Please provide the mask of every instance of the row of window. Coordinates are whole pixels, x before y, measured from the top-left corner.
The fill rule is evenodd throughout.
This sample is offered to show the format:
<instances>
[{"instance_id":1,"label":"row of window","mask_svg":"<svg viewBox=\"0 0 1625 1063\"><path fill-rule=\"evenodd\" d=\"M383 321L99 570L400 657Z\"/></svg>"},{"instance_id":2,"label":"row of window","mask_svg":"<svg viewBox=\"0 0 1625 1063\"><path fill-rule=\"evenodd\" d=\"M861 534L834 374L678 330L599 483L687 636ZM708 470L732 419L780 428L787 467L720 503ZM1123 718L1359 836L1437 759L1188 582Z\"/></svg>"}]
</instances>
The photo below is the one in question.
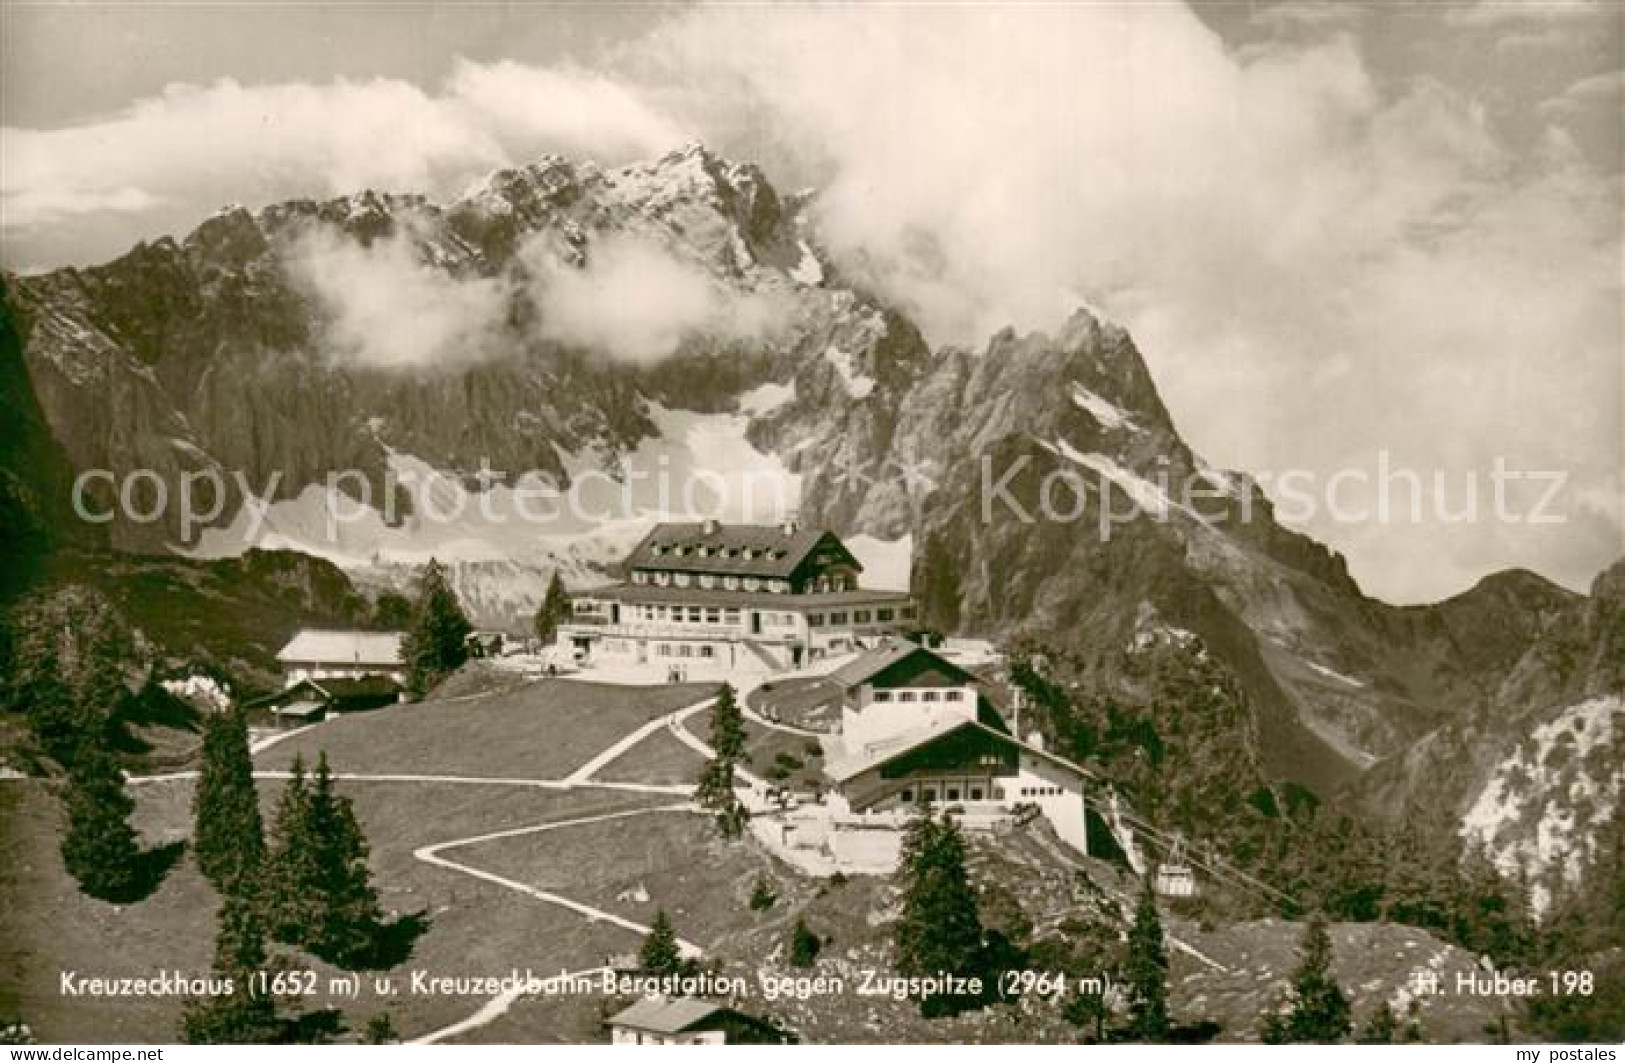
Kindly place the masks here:
<instances>
[{"instance_id":1,"label":"row of window","mask_svg":"<svg viewBox=\"0 0 1625 1063\"><path fill-rule=\"evenodd\" d=\"M651 571L636 569L630 574L633 584L658 586L695 587L706 589L765 591L777 593L788 593L791 589L788 580L752 576L720 575L705 573L696 574L684 572Z\"/></svg>"},{"instance_id":2,"label":"row of window","mask_svg":"<svg viewBox=\"0 0 1625 1063\"><path fill-rule=\"evenodd\" d=\"M943 799L950 802L962 800L980 801L984 799L984 787L979 785L962 786L958 785L948 785L941 788ZM938 800L939 786L928 785L921 788L921 798L929 804ZM899 792L899 800L904 803L912 803L915 799L915 791L911 788L905 788ZM991 788L992 799L1001 800L1005 797L1003 787L995 786Z\"/></svg>"},{"instance_id":3,"label":"row of window","mask_svg":"<svg viewBox=\"0 0 1625 1063\"><path fill-rule=\"evenodd\" d=\"M905 689L896 691L886 690L873 691L872 700L879 703L895 702L935 702L939 701L956 702L963 701L964 691L960 689L932 690L918 691Z\"/></svg>"},{"instance_id":4,"label":"row of window","mask_svg":"<svg viewBox=\"0 0 1625 1063\"><path fill-rule=\"evenodd\" d=\"M714 557L731 559L738 558L744 560L782 560L786 555L786 551L769 548L764 548L712 546L707 544L692 546L681 544L670 546L663 544L654 544L651 548L651 553L656 556L664 556L668 554L679 557L693 555L704 558Z\"/></svg>"},{"instance_id":5,"label":"row of window","mask_svg":"<svg viewBox=\"0 0 1625 1063\"><path fill-rule=\"evenodd\" d=\"M828 613L807 613L808 625L812 627L831 626L862 625L874 623L890 623L897 619L899 615L906 618L911 617L914 611L912 606L904 606L899 610L891 608L859 609L850 612L840 611Z\"/></svg>"},{"instance_id":6,"label":"row of window","mask_svg":"<svg viewBox=\"0 0 1625 1063\"><path fill-rule=\"evenodd\" d=\"M672 605L642 605L630 607L632 616L637 620L676 623L739 626L742 610L735 608Z\"/></svg>"},{"instance_id":7,"label":"row of window","mask_svg":"<svg viewBox=\"0 0 1625 1063\"><path fill-rule=\"evenodd\" d=\"M940 792L943 800L950 802L962 800L979 801L984 799L984 786L973 783L924 784L919 791L921 798L928 803L937 801ZM1062 788L1055 786L1023 786L1018 789L1018 795L1023 798L1060 796L1067 792ZM985 789L991 800L1004 800L1008 794L1002 785L993 785ZM899 801L905 804L914 803L916 791L913 787L901 789L898 795Z\"/></svg>"},{"instance_id":8,"label":"row of window","mask_svg":"<svg viewBox=\"0 0 1625 1063\"><path fill-rule=\"evenodd\" d=\"M710 659L716 657L716 647L710 644L672 643L654 643L654 656L661 657L694 658Z\"/></svg>"}]
</instances>

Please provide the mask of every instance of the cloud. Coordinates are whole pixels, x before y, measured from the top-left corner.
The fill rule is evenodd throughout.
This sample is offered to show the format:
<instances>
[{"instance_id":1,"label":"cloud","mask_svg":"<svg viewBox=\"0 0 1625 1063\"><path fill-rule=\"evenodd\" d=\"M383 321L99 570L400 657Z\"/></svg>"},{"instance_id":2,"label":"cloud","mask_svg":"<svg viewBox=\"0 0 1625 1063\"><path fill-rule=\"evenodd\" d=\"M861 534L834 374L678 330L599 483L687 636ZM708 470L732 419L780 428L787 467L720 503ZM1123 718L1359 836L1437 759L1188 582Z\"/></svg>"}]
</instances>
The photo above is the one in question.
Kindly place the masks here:
<instances>
[{"instance_id":1,"label":"cloud","mask_svg":"<svg viewBox=\"0 0 1625 1063\"><path fill-rule=\"evenodd\" d=\"M1613 8L1612 0L1477 0L1477 2L1452 5L1443 11L1447 25L1466 28L1496 28L1512 25L1569 22L1607 16Z\"/></svg>"},{"instance_id":2,"label":"cloud","mask_svg":"<svg viewBox=\"0 0 1625 1063\"><path fill-rule=\"evenodd\" d=\"M1570 84L1563 92L1540 103L1536 109L1544 116L1554 119L1566 119L1575 117L1597 107L1611 108L1616 116L1625 98L1625 70L1617 70L1582 78Z\"/></svg>"},{"instance_id":3,"label":"cloud","mask_svg":"<svg viewBox=\"0 0 1625 1063\"><path fill-rule=\"evenodd\" d=\"M437 94L397 79L246 85L226 78L207 86L176 85L104 119L50 131L8 127L0 131L0 222L11 231L48 225L70 214L129 211L161 201L187 203L198 218L226 201L256 205L286 198L345 193L366 188L448 194L475 176L553 151L615 163L656 153L683 142L684 134L623 85L577 68L534 69L507 62L483 65L462 61Z\"/></svg>"},{"instance_id":4,"label":"cloud","mask_svg":"<svg viewBox=\"0 0 1625 1063\"><path fill-rule=\"evenodd\" d=\"M765 297L742 294L724 287L701 266L680 260L660 245L638 237L615 234L596 239L582 264L571 264L546 244L535 240L520 256L532 272L529 292L539 312L538 334L546 340L603 352L617 359L647 364L675 354L685 340L697 334L727 341L765 337L775 318L774 307Z\"/></svg>"},{"instance_id":5,"label":"cloud","mask_svg":"<svg viewBox=\"0 0 1625 1063\"><path fill-rule=\"evenodd\" d=\"M1618 467L1621 432L1620 187L1550 131L1533 153L1504 140L1481 100L1434 79L1384 82L1351 36L1275 44L1238 56L1188 11L1169 5L1018 8L707 8L683 17L655 39L649 65L685 87L662 101L724 143L746 143L820 189L816 207L821 238L842 269L912 310L933 340L978 347L996 327L1051 328L1079 298L1104 307L1134 331L1186 436L1216 462L1251 469L1366 467L1383 447L1426 469L1487 470L1499 454L1520 467L1570 469L1581 493ZM1609 556L1600 539L1546 527L1354 528L1321 523L1309 530L1352 552L1355 569L1376 592L1410 600L1453 592L1511 561L1536 565L1577 586Z\"/></svg>"},{"instance_id":6,"label":"cloud","mask_svg":"<svg viewBox=\"0 0 1625 1063\"><path fill-rule=\"evenodd\" d=\"M39 187L24 189L0 198L0 229L24 225L48 225L85 214L130 214L148 211L159 205L160 199L140 189L125 185L88 190Z\"/></svg>"},{"instance_id":7,"label":"cloud","mask_svg":"<svg viewBox=\"0 0 1625 1063\"><path fill-rule=\"evenodd\" d=\"M433 262L424 245L431 234L409 225L402 232L364 245L331 226L314 226L289 242L281 257L293 280L322 310L319 352L333 362L359 368L409 371L451 371L549 344L588 351L616 361L650 365L676 353L685 342L699 336L724 342L766 338L782 314L770 297L728 288L697 263L681 260L663 246L641 237L615 233L594 237L580 262L558 252L545 234L526 242L508 269L492 277L457 273Z\"/></svg>"},{"instance_id":8,"label":"cloud","mask_svg":"<svg viewBox=\"0 0 1625 1063\"><path fill-rule=\"evenodd\" d=\"M500 278L458 277L424 261L411 234L401 233L364 246L331 229L317 226L296 239L285 251L284 260L294 279L314 297L324 312L323 353L333 361L357 367L384 369L453 369L475 363L513 349L502 335L512 285Z\"/></svg>"},{"instance_id":9,"label":"cloud","mask_svg":"<svg viewBox=\"0 0 1625 1063\"><path fill-rule=\"evenodd\" d=\"M1281 33L1304 29L1315 30L1346 29L1364 20L1369 12L1362 4L1348 2L1329 2L1325 0L1290 0L1259 9L1249 16L1250 23L1272 32Z\"/></svg>"}]
</instances>

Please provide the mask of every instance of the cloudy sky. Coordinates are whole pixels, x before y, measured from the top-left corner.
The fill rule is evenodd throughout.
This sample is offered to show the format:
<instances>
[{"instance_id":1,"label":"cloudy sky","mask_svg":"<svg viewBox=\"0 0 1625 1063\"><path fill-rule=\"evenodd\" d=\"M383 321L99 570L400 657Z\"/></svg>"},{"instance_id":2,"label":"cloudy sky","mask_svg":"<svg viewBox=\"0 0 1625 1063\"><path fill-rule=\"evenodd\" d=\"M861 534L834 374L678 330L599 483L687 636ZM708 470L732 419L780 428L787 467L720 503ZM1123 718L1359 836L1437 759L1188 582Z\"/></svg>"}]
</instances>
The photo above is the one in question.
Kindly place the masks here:
<instances>
[{"instance_id":1,"label":"cloudy sky","mask_svg":"<svg viewBox=\"0 0 1625 1063\"><path fill-rule=\"evenodd\" d=\"M1269 476L1401 468L1441 481L1456 512L1474 481L1487 510L1493 468L1563 473L1556 522L1303 518L1306 529L1344 551L1369 591L1404 601L1451 594L1493 569L1524 565L1578 588L1625 548L1625 332L1621 318L1625 5L1602 3L1260 3L828 8L474 4L0 4L0 263L18 270L108 259L138 239L184 230L220 206L382 187L451 196L485 171L554 150L611 164L657 154L692 138L761 163L783 188L820 187L819 227L827 248L916 315L934 341L979 346L996 327L1047 328L1080 301L1102 308L1133 330L1187 439L1212 462ZM1356 480L1342 498L1363 509ZM1545 491L1525 481L1525 505Z\"/></svg>"}]
</instances>

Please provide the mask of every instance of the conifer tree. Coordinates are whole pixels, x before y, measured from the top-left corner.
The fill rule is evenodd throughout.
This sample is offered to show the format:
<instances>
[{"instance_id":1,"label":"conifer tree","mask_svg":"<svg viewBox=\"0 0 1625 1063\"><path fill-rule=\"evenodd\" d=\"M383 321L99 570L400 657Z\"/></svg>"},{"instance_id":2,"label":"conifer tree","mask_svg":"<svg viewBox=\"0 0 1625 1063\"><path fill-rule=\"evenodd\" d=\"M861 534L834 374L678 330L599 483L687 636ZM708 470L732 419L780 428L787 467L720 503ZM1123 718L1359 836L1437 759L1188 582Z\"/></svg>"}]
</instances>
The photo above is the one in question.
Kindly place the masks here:
<instances>
[{"instance_id":1,"label":"conifer tree","mask_svg":"<svg viewBox=\"0 0 1625 1063\"><path fill-rule=\"evenodd\" d=\"M473 629L446 577L445 570L436 560L430 559L420 578L419 595L414 611L412 626L403 642L402 655L409 674L408 684L413 693L420 696L451 672L461 666L467 659L467 637Z\"/></svg>"},{"instance_id":2,"label":"conifer tree","mask_svg":"<svg viewBox=\"0 0 1625 1063\"><path fill-rule=\"evenodd\" d=\"M268 960L265 942L265 931L253 899L240 893L226 892L219 913L213 969L219 983L230 982L230 992L196 999L187 1004L182 1021L181 1041L190 1044L265 1044L283 1041L288 1024L278 1016L275 998L257 991L253 976L267 968Z\"/></svg>"},{"instance_id":3,"label":"conifer tree","mask_svg":"<svg viewBox=\"0 0 1625 1063\"><path fill-rule=\"evenodd\" d=\"M677 936L664 910L659 909L640 950L639 965L642 972L658 975L671 975L680 974L685 966Z\"/></svg>"},{"instance_id":4,"label":"conifer tree","mask_svg":"<svg viewBox=\"0 0 1625 1063\"><path fill-rule=\"evenodd\" d=\"M1362 1029L1358 1038L1359 1044L1392 1044L1398 1031L1398 1021L1387 1000L1380 1002Z\"/></svg>"},{"instance_id":5,"label":"conifer tree","mask_svg":"<svg viewBox=\"0 0 1625 1063\"><path fill-rule=\"evenodd\" d=\"M194 799L194 849L201 872L223 893L253 891L264 860L265 844L257 791L254 783L246 722L240 710L229 710L211 715L205 724L202 767Z\"/></svg>"},{"instance_id":6,"label":"conifer tree","mask_svg":"<svg viewBox=\"0 0 1625 1063\"><path fill-rule=\"evenodd\" d=\"M363 1038L363 1043L371 1045L383 1045L399 1043L399 1035L388 1012L381 1012L367 1021Z\"/></svg>"},{"instance_id":7,"label":"conifer tree","mask_svg":"<svg viewBox=\"0 0 1625 1063\"><path fill-rule=\"evenodd\" d=\"M744 751L745 737L742 712L737 702L737 695L731 684L723 683L711 711L710 728L710 745L718 757L736 763Z\"/></svg>"},{"instance_id":8,"label":"conifer tree","mask_svg":"<svg viewBox=\"0 0 1625 1063\"><path fill-rule=\"evenodd\" d=\"M369 963L381 926L381 915L367 865L368 845L349 800L335 792L325 752L321 753L314 777L307 782L300 760L295 760L293 775L279 802L267 883L267 908L272 914L272 935L279 941L306 948L327 961L352 969Z\"/></svg>"},{"instance_id":9,"label":"conifer tree","mask_svg":"<svg viewBox=\"0 0 1625 1063\"><path fill-rule=\"evenodd\" d=\"M1263 1030L1264 1042L1274 1044L1337 1043L1349 1035L1351 1024L1349 1001L1330 973L1332 949L1324 917L1316 912L1306 927L1300 948L1300 962L1294 976L1289 1009L1275 1013L1267 1018Z\"/></svg>"},{"instance_id":10,"label":"conifer tree","mask_svg":"<svg viewBox=\"0 0 1625 1063\"><path fill-rule=\"evenodd\" d=\"M131 629L105 595L88 587L73 585L30 599L17 609L9 626L6 696L27 713L33 734L42 751L69 769L81 746L100 752L108 747L115 711L128 693L123 683L141 664Z\"/></svg>"},{"instance_id":11,"label":"conifer tree","mask_svg":"<svg viewBox=\"0 0 1625 1063\"><path fill-rule=\"evenodd\" d=\"M313 885L321 899L321 915L315 935L306 942L314 953L342 966L352 967L365 963L382 921L367 862L369 846L355 816L351 800L335 793L325 751L319 756L308 807L310 836L317 847L312 865L319 877Z\"/></svg>"},{"instance_id":12,"label":"conifer tree","mask_svg":"<svg viewBox=\"0 0 1625 1063\"><path fill-rule=\"evenodd\" d=\"M963 835L949 817L935 821L928 812L911 823L905 835L901 872L904 891L902 913L894 931L898 970L905 975L929 976L945 972L966 976L981 974L983 933L975 892L966 869ZM944 1014L969 1002L949 997L934 997L922 1002L922 1010L929 1015Z\"/></svg>"},{"instance_id":13,"label":"conifer tree","mask_svg":"<svg viewBox=\"0 0 1625 1063\"><path fill-rule=\"evenodd\" d=\"M551 574L547 587L533 620L533 628L536 636L544 645L554 640L559 624L568 620L571 614L571 601L562 583L559 573L556 568Z\"/></svg>"},{"instance_id":14,"label":"conifer tree","mask_svg":"<svg viewBox=\"0 0 1625 1063\"><path fill-rule=\"evenodd\" d=\"M742 835L748 815L734 788L733 762L717 756L703 765L694 793L694 801L702 807L713 812L719 832L726 838L733 839Z\"/></svg>"},{"instance_id":15,"label":"conifer tree","mask_svg":"<svg viewBox=\"0 0 1625 1063\"><path fill-rule=\"evenodd\" d=\"M373 607L372 623L375 628L382 631L404 631L411 625L414 608L413 602L404 595L393 592L385 592L378 597Z\"/></svg>"},{"instance_id":16,"label":"conifer tree","mask_svg":"<svg viewBox=\"0 0 1625 1063\"><path fill-rule=\"evenodd\" d=\"M941 538L931 535L924 544L919 564L920 612L923 623L940 632L951 632L958 627L960 616L960 576L963 567L961 561L953 556Z\"/></svg>"},{"instance_id":17,"label":"conifer tree","mask_svg":"<svg viewBox=\"0 0 1625 1063\"><path fill-rule=\"evenodd\" d=\"M1171 1027L1167 1004L1167 959L1163 933L1154 895L1148 881L1141 892L1128 938L1124 974L1127 987L1129 1014L1128 1036L1133 1040L1154 1042L1166 1040Z\"/></svg>"},{"instance_id":18,"label":"conifer tree","mask_svg":"<svg viewBox=\"0 0 1625 1063\"><path fill-rule=\"evenodd\" d=\"M273 818L272 837L266 865L264 903L268 931L275 940L300 946L315 933L321 919L321 899L311 893L310 885L318 879L315 864L316 846L310 834L310 793L301 755L296 755L289 780L282 789Z\"/></svg>"},{"instance_id":19,"label":"conifer tree","mask_svg":"<svg viewBox=\"0 0 1625 1063\"><path fill-rule=\"evenodd\" d=\"M65 800L69 826L60 846L64 865L86 894L118 903L131 900L141 891L145 872L136 833L128 822L135 805L127 791L121 770L109 754L90 746L80 748L69 773Z\"/></svg>"},{"instance_id":20,"label":"conifer tree","mask_svg":"<svg viewBox=\"0 0 1625 1063\"><path fill-rule=\"evenodd\" d=\"M810 930L803 919L798 917L792 929L787 952L787 958L790 966L798 968L809 968L815 963L822 944L818 936Z\"/></svg>"},{"instance_id":21,"label":"conifer tree","mask_svg":"<svg viewBox=\"0 0 1625 1063\"><path fill-rule=\"evenodd\" d=\"M1467 846L1457 866L1457 887L1452 902L1452 938L1466 948L1490 956L1498 965L1516 967L1531 961L1535 936L1526 892L1519 877L1504 877L1480 843Z\"/></svg>"},{"instance_id":22,"label":"conifer tree","mask_svg":"<svg viewBox=\"0 0 1625 1063\"><path fill-rule=\"evenodd\" d=\"M906 889L916 877L919 866L935 843L939 827L931 812L930 807L923 803L916 803L912 816L905 827L900 844L900 853L897 874L898 882Z\"/></svg>"}]
</instances>

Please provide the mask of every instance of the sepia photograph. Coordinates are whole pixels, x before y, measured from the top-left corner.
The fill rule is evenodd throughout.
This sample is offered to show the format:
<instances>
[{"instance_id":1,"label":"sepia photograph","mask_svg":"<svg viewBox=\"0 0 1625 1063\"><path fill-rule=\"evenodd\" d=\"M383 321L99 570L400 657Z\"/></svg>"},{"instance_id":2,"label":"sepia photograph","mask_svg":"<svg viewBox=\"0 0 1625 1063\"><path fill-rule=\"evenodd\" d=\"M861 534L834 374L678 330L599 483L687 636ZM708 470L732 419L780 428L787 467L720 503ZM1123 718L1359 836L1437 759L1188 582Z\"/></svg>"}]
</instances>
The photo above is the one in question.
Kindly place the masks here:
<instances>
[{"instance_id":1,"label":"sepia photograph","mask_svg":"<svg viewBox=\"0 0 1625 1063\"><path fill-rule=\"evenodd\" d=\"M1504 1046L1506 1063L1620 1063L1625 1006L1625 0L973 0L969 2L592 2L588 0L0 0L0 1049L8 1060L186 1061L202 1046L439 1045L482 1055L528 1045L829 1045L1168 1046Z\"/></svg>"}]
</instances>

